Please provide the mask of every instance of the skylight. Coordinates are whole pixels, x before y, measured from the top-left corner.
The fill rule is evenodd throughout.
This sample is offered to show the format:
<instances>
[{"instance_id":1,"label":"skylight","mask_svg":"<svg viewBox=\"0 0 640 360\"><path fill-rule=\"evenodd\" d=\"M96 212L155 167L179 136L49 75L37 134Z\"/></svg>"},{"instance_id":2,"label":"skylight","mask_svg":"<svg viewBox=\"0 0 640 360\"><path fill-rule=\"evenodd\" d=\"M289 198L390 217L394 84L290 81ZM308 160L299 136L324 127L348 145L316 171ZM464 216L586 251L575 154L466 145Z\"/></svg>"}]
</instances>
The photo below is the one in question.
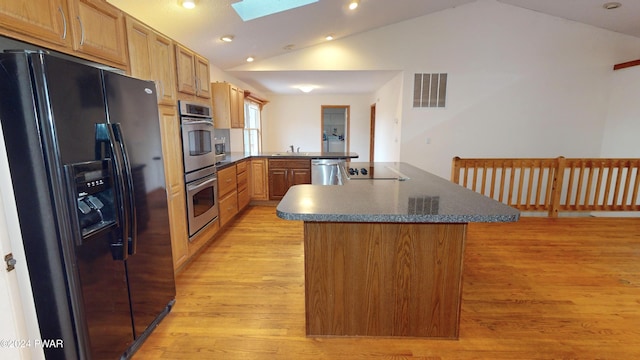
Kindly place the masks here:
<instances>
[{"instance_id":1,"label":"skylight","mask_svg":"<svg viewBox=\"0 0 640 360\"><path fill-rule=\"evenodd\" d=\"M318 2L318 0L271 0L267 1L263 0L241 0L243 1L231 4L234 9L242 19L243 21L247 21L284 11Z\"/></svg>"}]
</instances>

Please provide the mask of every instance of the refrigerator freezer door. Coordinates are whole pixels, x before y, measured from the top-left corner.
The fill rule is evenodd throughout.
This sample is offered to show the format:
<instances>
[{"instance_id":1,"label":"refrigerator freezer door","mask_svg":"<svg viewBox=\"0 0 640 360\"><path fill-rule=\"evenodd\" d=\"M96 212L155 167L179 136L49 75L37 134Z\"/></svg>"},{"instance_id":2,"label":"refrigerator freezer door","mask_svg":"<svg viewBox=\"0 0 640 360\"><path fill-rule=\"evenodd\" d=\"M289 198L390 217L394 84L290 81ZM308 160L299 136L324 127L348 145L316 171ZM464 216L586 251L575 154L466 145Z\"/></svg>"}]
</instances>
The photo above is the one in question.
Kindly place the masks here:
<instances>
[{"instance_id":1,"label":"refrigerator freezer door","mask_svg":"<svg viewBox=\"0 0 640 360\"><path fill-rule=\"evenodd\" d=\"M134 192L137 242L135 255L130 255L126 262L134 327L136 338L144 337L145 331L152 329L152 323L169 310L167 305L173 302L175 297L175 287L169 227L168 208L164 172L158 110L154 83L148 81L144 81L113 73L104 72L104 80L110 124L119 124L130 164Z\"/></svg>"},{"instance_id":2,"label":"refrigerator freezer door","mask_svg":"<svg viewBox=\"0 0 640 360\"><path fill-rule=\"evenodd\" d=\"M0 81L4 89L15 87L17 91L2 91L0 105L3 125L12 128L5 132L5 139L13 138L7 146L14 189L29 271L33 279L55 279L51 284L35 280L32 286L42 339L63 339L65 348L44 348L46 359L91 358L118 358L133 340L124 262L112 260L111 245L118 237L118 228L94 237L78 246L73 239L81 229L73 223L71 214L78 211L77 202L71 203L63 166L96 160L96 156L95 125L106 122L105 104L100 70L80 64L41 54L22 55L15 56L12 62L21 63L20 68L31 68L26 72L20 72L19 77ZM71 309L71 318L51 315ZM30 94L18 89L30 88ZM78 352L70 356L69 351Z\"/></svg>"}]
</instances>

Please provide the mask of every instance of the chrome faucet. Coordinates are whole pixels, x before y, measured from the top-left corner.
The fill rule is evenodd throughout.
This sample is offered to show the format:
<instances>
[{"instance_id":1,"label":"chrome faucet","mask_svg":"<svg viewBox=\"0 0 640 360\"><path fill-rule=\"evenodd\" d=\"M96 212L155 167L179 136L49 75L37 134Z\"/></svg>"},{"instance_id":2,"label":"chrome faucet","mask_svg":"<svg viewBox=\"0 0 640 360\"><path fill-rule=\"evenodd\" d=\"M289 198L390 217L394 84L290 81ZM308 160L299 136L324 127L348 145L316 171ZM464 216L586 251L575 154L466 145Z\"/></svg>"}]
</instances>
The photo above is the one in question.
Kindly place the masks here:
<instances>
[{"instance_id":1,"label":"chrome faucet","mask_svg":"<svg viewBox=\"0 0 640 360\"><path fill-rule=\"evenodd\" d=\"M294 145L291 145L289 146L292 153L294 152Z\"/></svg>"},{"instance_id":2,"label":"chrome faucet","mask_svg":"<svg viewBox=\"0 0 640 360\"><path fill-rule=\"evenodd\" d=\"M300 147L297 147L297 153L301 152L300 151Z\"/></svg>"}]
</instances>

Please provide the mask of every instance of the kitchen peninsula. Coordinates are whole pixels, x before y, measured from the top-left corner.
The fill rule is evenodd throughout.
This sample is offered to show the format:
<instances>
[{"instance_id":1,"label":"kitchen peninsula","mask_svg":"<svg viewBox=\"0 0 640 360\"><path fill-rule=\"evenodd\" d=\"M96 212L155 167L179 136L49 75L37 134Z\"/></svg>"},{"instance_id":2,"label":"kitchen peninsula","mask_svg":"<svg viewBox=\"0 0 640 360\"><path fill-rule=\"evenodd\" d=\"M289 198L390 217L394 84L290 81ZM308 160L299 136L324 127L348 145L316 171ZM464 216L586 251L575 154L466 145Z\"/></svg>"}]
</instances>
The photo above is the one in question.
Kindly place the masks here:
<instances>
[{"instance_id":1,"label":"kitchen peninsula","mask_svg":"<svg viewBox=\"0 0 640 360\"><path fill-rule=\"evenodd\" d=\"M368 173L396 173L397 178L357 179L348 180L341 186L299 185L291 187L277 207L277 215L285 220L304 220L306 329L308 336L354 336L415 337L457 339L459 334L463 258L467 223L472 222L511 222L519 220L519 211L405 163L355 163L367 165Z\"/></svg>"}]
</instances>

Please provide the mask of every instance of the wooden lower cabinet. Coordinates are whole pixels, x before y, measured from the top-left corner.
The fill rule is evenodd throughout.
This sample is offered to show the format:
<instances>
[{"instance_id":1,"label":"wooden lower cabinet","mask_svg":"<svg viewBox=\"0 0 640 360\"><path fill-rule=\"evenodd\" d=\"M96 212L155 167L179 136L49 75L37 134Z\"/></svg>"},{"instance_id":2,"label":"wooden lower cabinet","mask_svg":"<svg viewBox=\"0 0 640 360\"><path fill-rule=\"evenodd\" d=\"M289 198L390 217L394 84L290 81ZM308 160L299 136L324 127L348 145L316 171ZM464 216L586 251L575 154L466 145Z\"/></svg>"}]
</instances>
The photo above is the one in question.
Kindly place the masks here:
<instances>
[{"instance_id":1,"label":"wooden lower cabinet","mask_svg":"<svg viewBox=\"0 0 640 360\"><path fill-rule=\"evenodd\" d=\"M267 159L261 158L254 158L256 159L251 159L250 168L249 195L251 200L265 201L269 200L268 187L268 164Z\"/></svg>"},{"instance_id":2,"label":"wooden lower cabinet","mask_svg":"<svg viewBox=\"0 0 640 360\"><path fill-rule=\"evenodd\" d=\"M249 184L249 165L248 167L249 160L245 160L236 164L237 180L238 211L242 210L249 204L250 200L248 182Z\"/></svg>"},{"instance_id":3,"label":"wooden lower cabinet","mask_svg":"<svg viewBox=\"0 0 640 360\"><path fill-rule=\"evenodd\" d=\"M237 191L234 190L219 201L219 218L221 227L228 223L238 212L238 206Z\"/></svg>"},{"instance_id":4,"label":"wooden lower cabinet","mask_svg":"<svg viewBox=\"0 0 640 360\"><path fill-rule=\"evenodd\" d=\"M300 184L311 184L311 179L310 160L304 159L299 160L283 159L270 159L268 163L269 168L268 172L269 194L269 200L279 200L283 198L288 189L292 186Z\"/></svg>"},{"instance_id":5,"label":"wooden lower cabinet","mask_svg":"<svg viewBox=\"0 0 640 360\"><path fill-rule=\"evenodd\" d=\"M238 195L237 193L238 201L238 211L240 211L247 207L249 204L251 199L250 197L249 190L250 189L246 188L242 190L238 190Z\"/></svg>"},{"instance_id":6,"label":"wooden lower cabinet","mask_svg":"<svg viewBox=\"0 0 640 360\"><path fill-rule=\"evenodd\" d=\"M168 195L169 216L174 270L178 269L181 265L187 261L189 257L189 244L187 236L187 217L186 213L184 193L176 193Z\"/></svg>"},{"instance_id":7,"label":"wooden lower cabinet","mask_svg":"<svg viewBox=\"0 0 640 360\"><path fill-rule=\"evenodd\" d=\"M219 216L220 226L223 226L237 214L238 210L237 187L237 179L236 166L235 164L218 171L218 196Z\"/></svg>"}]
</instances>

